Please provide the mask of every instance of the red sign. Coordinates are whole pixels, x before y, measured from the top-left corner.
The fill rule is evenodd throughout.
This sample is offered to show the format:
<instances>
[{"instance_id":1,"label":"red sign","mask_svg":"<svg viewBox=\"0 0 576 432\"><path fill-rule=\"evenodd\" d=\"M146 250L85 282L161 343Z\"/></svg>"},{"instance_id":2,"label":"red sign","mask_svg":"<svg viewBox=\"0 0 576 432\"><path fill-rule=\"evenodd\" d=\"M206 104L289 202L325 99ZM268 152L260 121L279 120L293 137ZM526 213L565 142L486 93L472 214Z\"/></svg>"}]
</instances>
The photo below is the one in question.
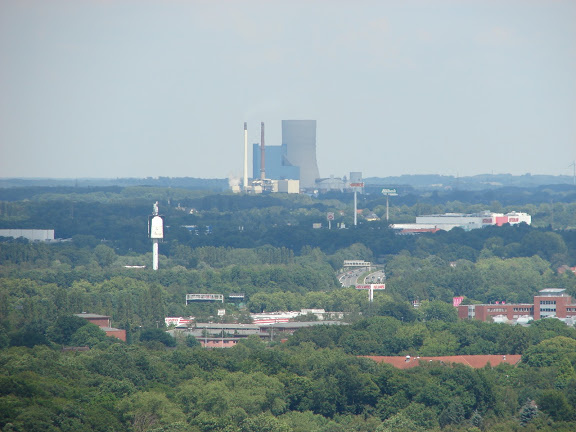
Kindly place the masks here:
<instances>
[{"instance_id":1,"label":"red sign","mask_svg":"<svg viewBox=\"0 0 576 432\"><path fill-rule=\"evenodd\" d=\"M358 183L350 183L350 187L364 187L364 183L362 182Z\"/></svg>"},{"instance_id":2,"label":"red sign","mask_svg":"<svg viewBox=\"0 0 576 432\"><path fill-rule=\"evenodd\" d=\"M370 290L368 289L379 290L385 290L385 284L363 284L361 285L356 285L356 289L365 289Z\"/></svg>"},{"instance_id":3,"label":"red sign","mask_svg":"<svg viewBox=\"0 0 576 432\"><path fill-rule=\"evenodd\" d=\"M453 305L454 307L458 307L461 303L463 301L464 297L460 296L461 297L453 297Z\"/></svg>"}]
</instances>

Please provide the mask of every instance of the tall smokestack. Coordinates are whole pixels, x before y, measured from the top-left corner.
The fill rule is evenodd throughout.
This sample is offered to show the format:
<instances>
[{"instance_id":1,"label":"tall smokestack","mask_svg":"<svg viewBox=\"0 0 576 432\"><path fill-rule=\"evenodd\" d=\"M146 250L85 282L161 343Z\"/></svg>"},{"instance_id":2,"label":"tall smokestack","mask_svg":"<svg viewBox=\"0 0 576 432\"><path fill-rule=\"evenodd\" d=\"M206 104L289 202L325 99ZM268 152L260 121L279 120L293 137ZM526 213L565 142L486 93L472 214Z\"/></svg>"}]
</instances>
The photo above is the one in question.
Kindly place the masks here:
<instances>
[{"instance_id":1,"label":"tall smokestack","mask_svg":"<svg viewBox=\"0 0 576 432\"><path fill-rule=\"evenodd\" d=\"M265 137L264 128L264 122L261 122L261 169L260 167L261 180L265 180L265 142L264 135Z\"/></svg>"},{"instance_id":2,"label":"tall smokestack","mask_svg":"<svg viewBox=\"0 0 576 432\"><path fill-rule=\"evenodd\" d=\"M247 126L247 122L244 122L244 161L243 184L243 188L245 192L248 188L248 143Z\"/></svg>"}]
</instances>

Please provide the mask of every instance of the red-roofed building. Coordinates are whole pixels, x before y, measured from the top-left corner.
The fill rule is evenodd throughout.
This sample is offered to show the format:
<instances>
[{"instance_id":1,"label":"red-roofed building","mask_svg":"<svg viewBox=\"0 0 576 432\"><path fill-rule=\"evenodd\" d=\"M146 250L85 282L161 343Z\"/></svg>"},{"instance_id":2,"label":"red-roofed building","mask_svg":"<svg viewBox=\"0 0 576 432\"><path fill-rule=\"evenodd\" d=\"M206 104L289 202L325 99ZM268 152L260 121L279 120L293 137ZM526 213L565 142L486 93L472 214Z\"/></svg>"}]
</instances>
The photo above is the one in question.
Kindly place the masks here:
<instances>
[{"instance_id":1,"label":"red-roofed building","mask_svg":"<svg viewBox=\"0 0 576 432\"><path fill-rule=\"evenodd\" d=\"M126 330L122 329L112 328L111 325L111 317L109 316L87 313L83 312L83 313L75 315L88 321L99 326L102 330L106 332L106 336L115 337L125 342L126 340Z\"/></svg>"},{"instance_id":2,"label":"red-roofed building","mask_svg":"<svg viewBox=\"0 0 576 432\"><path fill-rule=\"evenodd\" d=\"M459 364L463 364L476 369L482 368L489 364L493 367L503 363L515 365L521 360L521 355L464 355L460 356L419 357L383 356L359 356L371 359L379 363L386 363L400 369L407 369L433 362L439 362L446 365Z\"/></svg>"}]
</instances>

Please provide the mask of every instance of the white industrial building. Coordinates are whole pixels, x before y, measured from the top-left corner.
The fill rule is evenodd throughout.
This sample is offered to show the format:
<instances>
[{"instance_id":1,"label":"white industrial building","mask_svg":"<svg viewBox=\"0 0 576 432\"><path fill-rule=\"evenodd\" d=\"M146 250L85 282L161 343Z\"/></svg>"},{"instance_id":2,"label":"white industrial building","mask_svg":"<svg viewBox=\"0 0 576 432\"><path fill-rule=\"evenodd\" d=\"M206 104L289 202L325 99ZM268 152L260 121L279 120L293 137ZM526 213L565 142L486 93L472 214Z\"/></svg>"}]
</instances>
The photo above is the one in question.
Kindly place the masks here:
<instances>
[{"instance_id":1,"label":"white industrial building","mask_svg":"<svg viewBox=\"0 0 576 432\"><path fill-rule=\"evenodd\" d=\"M518 224L523 222L531 225L531 216L525 213L511 212L506 214L484 211L486 212L472 214L452 213L417 216L415 224L391 224L390 227L405 233L443 230L448 231L453 228L457 227L467 230L477 229L492 225L501 226L507 223L513 225Z\"/></svg>"},{"instance_id":2,"label":"white industrial building","mask_svg":"<svg viewBox=\"0 0 576 432\"><path fill-rule=\"evenodd\" d=\"M275 186L276 192L294 194L298 194L300 191L300 180L278 180L272 182Z\"/></svg>"}]
</instances>

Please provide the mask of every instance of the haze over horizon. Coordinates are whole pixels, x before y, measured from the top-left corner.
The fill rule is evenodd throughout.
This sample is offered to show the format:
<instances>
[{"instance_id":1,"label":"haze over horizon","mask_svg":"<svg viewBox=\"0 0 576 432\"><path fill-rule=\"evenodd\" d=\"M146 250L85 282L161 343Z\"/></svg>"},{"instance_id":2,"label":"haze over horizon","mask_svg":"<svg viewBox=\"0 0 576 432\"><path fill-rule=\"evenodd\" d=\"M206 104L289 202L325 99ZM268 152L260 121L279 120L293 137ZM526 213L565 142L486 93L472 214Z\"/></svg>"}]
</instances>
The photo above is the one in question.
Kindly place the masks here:
<instances>
[{"instance_id":1,"label":"haze over horizon","mask_svg":"<svg viewBox=\"0 0 576 432\"><path fill-rule=\"evenodd\" d=\"M260 141L260 121L266 122L266 144L281 145L281 121L287 119L317 119L317 158L321 177L348 175L349 171L361 171L365 177L385 177L406 174L432 174L467 176L490 173L571 175L576 149L576 2L568 0L485 0L309 1L137 0L3 0L0 9L0 177L39 177L56 178L177 177L218 178L242 175L243 123L248 122L250 143Z\"/></svg>"}]
</instances>

